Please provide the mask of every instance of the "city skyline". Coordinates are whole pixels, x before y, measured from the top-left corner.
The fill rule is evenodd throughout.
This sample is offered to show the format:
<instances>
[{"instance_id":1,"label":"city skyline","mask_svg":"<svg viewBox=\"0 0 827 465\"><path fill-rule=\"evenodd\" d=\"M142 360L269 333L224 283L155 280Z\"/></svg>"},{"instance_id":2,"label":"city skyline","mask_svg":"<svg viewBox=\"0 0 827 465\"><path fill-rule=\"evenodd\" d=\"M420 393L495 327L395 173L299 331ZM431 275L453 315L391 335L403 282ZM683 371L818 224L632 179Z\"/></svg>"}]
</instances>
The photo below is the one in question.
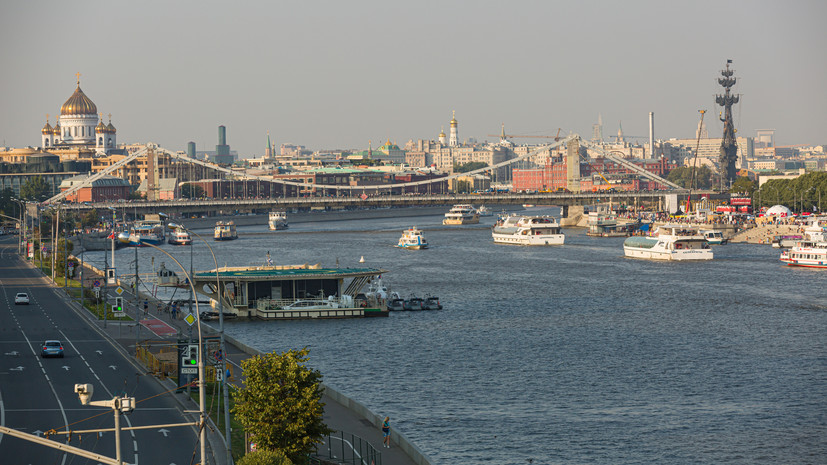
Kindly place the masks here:
<instances>
[{"instance_id":1,"label":"city skyline","mask_svg":"<svg viewBox=\"0 0 827 465\"><path fill-rule=\"evenodd\" d=\"M707 109L706 126L712 138L723 133L714 96L722 91L715 80L730 58L739 81L733 90L743 98L733 110L738 136L754 137L757 129L774 128L777 145L826 143L823 124L827 119L827 95L819 90L827 73L827 59L819 49L827 34L817 21L827 13L827 6L811 0L780 5L772 2L696 2L686 5L639 1L616 4L568 2L520 2L507 6L493 2L428 2L399 6L369 0L352 3L228 5L216 2L115 4L92 2L61 4L6 3L0 6L0 23L5 69L0 137L6 146L40 146L39 131L49 113L52 125L60 107L73 92L78 71L82 89L104 114L111 113L120 143L155 142L172 150L185 150L188 141L196 142L198 150L215 150L219 124L227 127L227 144L242 157L263 156L268 130L273 144L301 144L312 150L361 149L390 140L402 147L409 139L436 139L441 129L447 133L453 111L459 123L459 139L496 140L503 123L507 133L546 135L576 133L590 139L593 125L602 114L604 139L611 140L621 123L626 136L648 136L648 112L655 112L655 138L692 138L698 125L698 109Z\"/></svg>"}]
</instances>

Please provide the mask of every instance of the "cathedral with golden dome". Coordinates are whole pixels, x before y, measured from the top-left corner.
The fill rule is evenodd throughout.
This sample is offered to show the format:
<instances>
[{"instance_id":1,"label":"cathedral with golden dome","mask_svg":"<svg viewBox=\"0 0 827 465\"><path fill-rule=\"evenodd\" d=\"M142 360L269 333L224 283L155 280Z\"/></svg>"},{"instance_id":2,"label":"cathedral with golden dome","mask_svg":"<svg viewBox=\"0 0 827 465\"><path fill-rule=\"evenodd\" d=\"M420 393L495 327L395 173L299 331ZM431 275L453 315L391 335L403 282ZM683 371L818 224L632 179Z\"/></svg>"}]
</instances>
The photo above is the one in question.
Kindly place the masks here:
<instances>
[{"instance_id":1,"label":"cathedral with golden dome","mask_svg":"<svg viewBox=\"0 0 827 465\"><path fill-rule=\"evenodd\" d=\"M94 150L96 155L107 155L116 150L116 130L111 121L111 116L108 124L104 124L102 113L99 118L96 106L80 88L80 74L78 73L77 86L74 92L62 106L54 126L50 125L47 114L47 121L41 132L42 136L42 146L45 150L54 149L85 149Z\"/></svg>"}]
</instances>

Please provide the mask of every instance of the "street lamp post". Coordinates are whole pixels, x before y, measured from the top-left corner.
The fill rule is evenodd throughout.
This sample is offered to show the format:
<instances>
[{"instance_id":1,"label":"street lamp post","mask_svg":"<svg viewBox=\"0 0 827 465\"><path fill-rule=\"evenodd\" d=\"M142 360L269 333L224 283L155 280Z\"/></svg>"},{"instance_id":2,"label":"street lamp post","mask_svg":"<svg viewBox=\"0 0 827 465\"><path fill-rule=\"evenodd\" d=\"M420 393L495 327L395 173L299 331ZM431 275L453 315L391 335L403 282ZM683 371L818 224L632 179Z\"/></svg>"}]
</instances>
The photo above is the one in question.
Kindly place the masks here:
<instances>
[{"instance_id":1,"label":"street lamp post","mask_svg":"<svg viewBox=\"0 0 827 465\"><path fill-rule=\"evenodd\" d=\"M213 249L204 238L180 224L170 223L168 226L172 228L178 227L185 230L192 235L200 239L208 248L214 260L216 280L216 292L219 314L219 334L220 348L222 355L221 359L222 387L222 395L224 403L225 429L225 442L227 457L227 463L232 463L232 451L230 435L231 431L230 423L228 383L226 377L227 366L226 364L227 354L224 335L224 329L223 304L221 296L220 285L217 260Z\"/></svg>"},{"instance_id":2,"label":"street lamp post","mask_svg":"<svg viewBox=\"0 0 827 465\"><path fill-rule=\"evenodd\" d=\"M199 401L199 411L200 415L199 428L200 454L200 465L206 465L206 428L205 396L204 346L202 340L202 332L200 322L200 317L196 318L199 348L198 353ZM195 295L195 290L192 278L178 260L165 250L152 244L145 242L141 242L141 244L151 247L162 252L175 262L179 266L189 282L191 290ZM198 306L198 302L196 299L196 314L200 316Z\"/></svg>"}]
</instances>

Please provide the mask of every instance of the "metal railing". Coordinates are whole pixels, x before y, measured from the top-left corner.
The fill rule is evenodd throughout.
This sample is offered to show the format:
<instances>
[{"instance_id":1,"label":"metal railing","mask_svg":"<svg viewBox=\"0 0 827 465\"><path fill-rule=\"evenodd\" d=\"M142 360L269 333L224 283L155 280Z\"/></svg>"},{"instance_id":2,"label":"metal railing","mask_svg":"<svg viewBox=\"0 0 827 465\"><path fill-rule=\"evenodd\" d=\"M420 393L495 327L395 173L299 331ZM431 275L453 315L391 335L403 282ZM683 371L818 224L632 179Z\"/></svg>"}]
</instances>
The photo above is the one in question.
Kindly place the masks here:
<instances>
[{"instance_id":1,"label":"metal railing","mask_svg":"<svg viewBox=\"0 0 827 465\"><path fill-rule=\"evenodd\" d=\"M352 434L339 431L332 433L326 437L322 443L317 445L316 453L312 455L316 458L343 465L382 465L382 458L381 453L374 448L368 441Z\"/></svg>"}]
</instances>

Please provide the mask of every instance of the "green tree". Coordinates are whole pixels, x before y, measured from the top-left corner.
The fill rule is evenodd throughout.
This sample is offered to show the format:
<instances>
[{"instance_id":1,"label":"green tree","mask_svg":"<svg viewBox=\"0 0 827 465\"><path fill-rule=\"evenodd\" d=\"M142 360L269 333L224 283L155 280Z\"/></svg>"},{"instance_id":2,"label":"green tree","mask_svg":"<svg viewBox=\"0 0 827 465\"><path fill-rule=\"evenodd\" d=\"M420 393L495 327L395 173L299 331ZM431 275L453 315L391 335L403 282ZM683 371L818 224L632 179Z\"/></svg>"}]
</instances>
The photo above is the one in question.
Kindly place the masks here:
<instances>
[{"instance_id":1,"label":"green tree","mask_svg":"<svg viewBox=\"0 0 827 465\"><path fill-rule=\"evenodd\" d=\"M677 184L684 188L705 189L709 189L712 185L712 172L708 166L694 167L695 176L694 185L690 186L692 179L693 167L679 167L671 171L667 177L668 180Z\"/></svg>"},{"instance_id":2,"label":"green tree","mask_svg":"<svg viewBox=\"0 0 827 465\"><path fill-rule=\"evenodd\" d=\"M471 190L471 185L470 181L466 181L465 180L461 181L456 181L455 188L455 192L458 193L469 193Z\"/></svg>"},{"instance_id":3,"label":"green tree","mask_svg":"<svg viewBox=\"0 0 827 465\"><path fill-rule=\"evenodd\" d=\"M239 465L292 465L293 463L282 451L260 450L262 449L249 453L236 462Z\"/></svg>"},{"instance_id":4,"label":"green tree","mask_svg":"<svg viewBox=\"0 0 827 465\"><path fill-rule=\"evenodd\" d=\"M50 189L48 185L41 176L34 176L24 183L21 187L20 191L21 199L30 200L41 202L49 198Z\"/></svg>"},{"instance_id":5,"label":"green tree","mask_svg":"<svg viewBox=\"0 0 827 465\"><path fill-rule=\"evenodd\" d=\"M97 226L100 221L100 218L96 209L93 209L83 214L80 221L82 226L85 228L91 228Z\"/></svg>"},{"instance_id":6,"label":"green tree","mask_svg":"<svg viewBox=\"0 0 827 465\"><path fill-rule=\"evenodd\" d=\"M332 432L323 421L323 410L321 380L321 373L306 366L308 351L306 347L301 350L292 350L279 354L275 352L249 358L241 362L245 377L245 385L235 393L233 412L249 434L254 435L258 448L284 452L293 462L304 463L305 459L314 449L314 445L326 435Z\"/></svg>"},{"instance_id":7,"label":"green tree","mask_svg":"<svg viewBox=\"0 0 827 465\"><path fill-rule=\"evenodd\" d=\"M204 196L204 191L203 186L186 183L181 186L181 196L184 198L200 198Z\"/></svg>"},{"instance_id":8,"label":"green tree","mask_svg":"<svg viewBox=\"0 0 827 465\"><path fill-rule=\"evenodd\" d=\"M456 173L463 173L480 169L484 168L488 166L488 164L483 162L471 162L463 164L453 164L453 171Z\"/></svg>"},{"instance_id":9,"label":"green tree","mask_svg":"<svg viewBox=\"0 0 827 465\"><path fill-rule=\"evenodd\" d=\"M729 193L747 193L750 197L757 188L757 183L751 180L746 176L741 176L736 179L733 183L730 189Z\"/></svg>"},{"instance_id":10,"label":"green tree","mask_svg":"<svg viewBox=\"0 0 827 465\"><path fill-rule=\"evenodd\" d=\"M58 239L56 250L52 251L55 253L55 268L57 276L64 276L64 272L66 267L66 258L72 253L74 245L71 241L62 237ZM76 271L79 262L75 259L71 258L67 261L73 263L72 268L72 273L68 274L71 279Z\"/></svg>"}]
</instances>

